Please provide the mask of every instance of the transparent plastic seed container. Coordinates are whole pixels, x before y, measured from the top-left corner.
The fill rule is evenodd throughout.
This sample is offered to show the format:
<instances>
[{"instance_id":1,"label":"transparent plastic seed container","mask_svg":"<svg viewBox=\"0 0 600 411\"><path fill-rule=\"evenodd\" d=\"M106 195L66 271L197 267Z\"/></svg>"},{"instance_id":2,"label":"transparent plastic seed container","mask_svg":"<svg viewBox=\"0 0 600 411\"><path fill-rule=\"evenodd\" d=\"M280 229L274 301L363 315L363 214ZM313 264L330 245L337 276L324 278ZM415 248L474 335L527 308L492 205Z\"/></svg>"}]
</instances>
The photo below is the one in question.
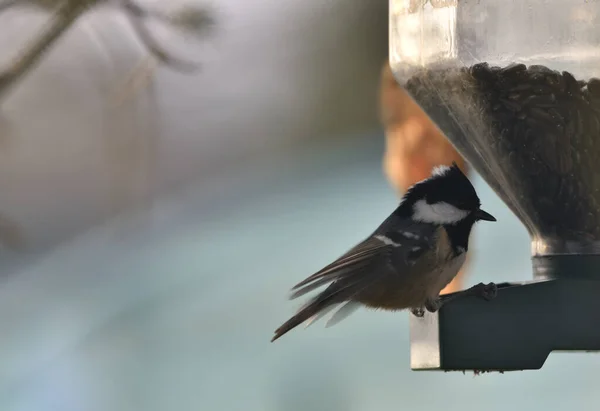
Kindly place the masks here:
<instances>
[{"instance_id":1,"label":"transparent plastic seed container","mask_svg":"<svg viewBox=\"0 0 600 411\"><path fill-rule=\"evenodd\" d=\"M390 64L398 81L526 226L532 238L532 256L583 255L600 255L600 0L390 0Z\"/></svg>"}]
</instances>

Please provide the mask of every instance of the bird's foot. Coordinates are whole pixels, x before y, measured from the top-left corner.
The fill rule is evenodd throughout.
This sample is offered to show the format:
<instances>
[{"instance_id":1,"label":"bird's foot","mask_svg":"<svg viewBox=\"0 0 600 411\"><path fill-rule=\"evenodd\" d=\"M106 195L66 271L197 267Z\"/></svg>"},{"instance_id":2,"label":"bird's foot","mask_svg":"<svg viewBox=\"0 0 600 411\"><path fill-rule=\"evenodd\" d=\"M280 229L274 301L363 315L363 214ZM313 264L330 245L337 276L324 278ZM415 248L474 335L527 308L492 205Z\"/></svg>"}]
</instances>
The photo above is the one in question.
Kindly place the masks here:
<instances>
[{"instance_id":1,"label":"bird's foot","mask_svg":"<svg viewBox=\"0 0 600 411\"><path fill-rule=\"evenodd\" d=\"M417 308L411 308L411 313L417 317L421 318L424 316L425 312L425 311L422 306Z\"/></svg>"},{"instance_id":2,"label":"bird's foot","mask_svg":"<svg viewBox=\"0 0 600 411\"><path fill-rule=\"evenodd\" d=\"M468 289L451 294L441 296L441 305L445 304L455 299L464 297L469 296L473 296L482 298L487 301L491 301L493 299L497 296L497 287L495 283L490 283L486 284L480 283Z\"/></svg>"},{"instance_id":3,"label":"bird's foot","mask_svg":"<svg viewBox=\"0 0 600 411\"><path fill-rule=\"evenodd\" d=\"M425 302L424 306L416 308L412 308L411 311L414 315L420 318L424 316L425 314L425 310L432 313L436 312L441 306L441 300L439 299L430 299Z\"/></svg>"},{"instance_id":4,"label":"bird's foot","mask_svg":"<svg viewBox=\"0 0 600 411\"><path fill-rule=\"evenodd\" d=\"M498 292L498 288L496 284L492 282L487 284L480 283L476 286L480 286L480 296L486 300L489 301L497 297Z\"/></svg>"},{"instance_id":5,"label":"bird's foot","mask_svg":"<svg viewBox=\"0 0 600 411\"><path fill-rule=\"evenodd\" d=\"M434 313L438 311L441 308L442 304L442 302L440 298L436 299L429 300L425 303L425 307L429 312Z\"/></svg>"},{"instance_id":6,"label":"bird's foot","mask_svg":"<svg viewBox=\"0 0 600 411\"><path fill-rule=\"evenodd\" d=\"M469 295L479 297L485 299L486 301L490 301L496 297L498 288L494 282L488 284L480 283L464 291L463 290L464 295Z\"/></svg>"},{"instance_id":7,"label":"bird's foot","mask_svg":"<svg viewBox=\"0 0 600 411\"><path fill-rule=\"evenodd\" d=\"M469 296L473 296L485 299L486 301L490 301L497 296L497 287L495 283L483 284L485 283L479 283L471 288L451 294L443 295L436 299L430 299L426 301L424 307L412 308L411 313L420 318L424 316L426 310L429 312L434 313L438 311L442 306L455 299Z\"/></svg>"}]
</instances>

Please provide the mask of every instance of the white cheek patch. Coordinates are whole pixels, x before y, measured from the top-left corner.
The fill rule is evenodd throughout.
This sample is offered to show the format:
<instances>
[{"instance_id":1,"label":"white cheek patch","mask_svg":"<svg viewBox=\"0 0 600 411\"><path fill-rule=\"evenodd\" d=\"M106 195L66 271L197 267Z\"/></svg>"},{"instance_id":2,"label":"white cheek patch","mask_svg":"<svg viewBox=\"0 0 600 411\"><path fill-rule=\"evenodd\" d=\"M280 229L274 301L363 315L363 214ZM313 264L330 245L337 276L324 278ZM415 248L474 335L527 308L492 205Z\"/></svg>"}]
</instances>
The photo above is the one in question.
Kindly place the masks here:
<instances>
[{"instance_id":1,"label":"white cheek patch","mask_svg":"<svg viewBox=\"0 0 600 411\"><path fill-rule=\"evenodd\" d=\"M467 211L459 209L450 204L444 202L440 202L432 204L428 204L425 200L419 200L414 204L413 211L413 218L418 221L435 224L454 224L465 218L470 213Z\"/></svg>"}]
</instances>

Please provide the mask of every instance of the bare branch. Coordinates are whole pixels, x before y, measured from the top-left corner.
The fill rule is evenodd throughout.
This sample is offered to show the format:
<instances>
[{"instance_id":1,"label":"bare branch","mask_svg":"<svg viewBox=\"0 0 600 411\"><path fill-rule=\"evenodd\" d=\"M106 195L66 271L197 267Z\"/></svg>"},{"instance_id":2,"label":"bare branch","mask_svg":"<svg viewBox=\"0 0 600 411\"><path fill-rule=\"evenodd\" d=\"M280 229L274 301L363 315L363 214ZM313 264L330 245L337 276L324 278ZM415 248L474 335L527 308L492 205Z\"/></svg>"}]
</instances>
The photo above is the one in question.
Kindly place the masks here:
<instances>
[{"instance_id":1,"label":"bare branch","mask_svg":"<svg viewBox=\"0 0 600 411\"><path fill-rule=\"evenodd\" d=\"M12 63L8 68L0 72L0 99L35 67L48 50L71 26L83 13L99 4L107 2L104 0L5 0L0 3L0 13L16 5L33 6L53 11L51 20ZM159 44L145 25L145 19L155 19L173 27L204 38L212 31L215 24L215 19L208 8L185 7L173 14L169 14L154 10L147 9L139 5L133 0L119 0L119 6L124 12L140 40L151 55L161 63L175 70L186 73L194 73L200 69L200 64L175 57Z\"/></svg>"},{"instance_id":2,"label":"bare branch","mask_svg":"<svg viewBox=\"0 0 600 411\"><path fill-rule=\"evenodd\" d=\"M157 18L170 24L174 25L172 17L158 12L145 9L140 6L132 0L122 0L122 5L129 20L140 39L149 52L162 63L181 72L192 73L198 71L200 67L199 64L187 61L174 56L165 50L154 38L144 23L144 20L150 17Z\"/></svg>"},{"instance_id":3,"label":"bare branch","mask_svg":"<svg viewBox=\"0 0 600 411\"><path fill-rule=\"evenodd\" d=\"M0 75L0 96L3 96L37 65L45 53L87 8L87 2L75 1L67 1L62 3L50 22L29 45L21 55L17 57L11 65L4 71Z\"/></svg>"}]
</instances>

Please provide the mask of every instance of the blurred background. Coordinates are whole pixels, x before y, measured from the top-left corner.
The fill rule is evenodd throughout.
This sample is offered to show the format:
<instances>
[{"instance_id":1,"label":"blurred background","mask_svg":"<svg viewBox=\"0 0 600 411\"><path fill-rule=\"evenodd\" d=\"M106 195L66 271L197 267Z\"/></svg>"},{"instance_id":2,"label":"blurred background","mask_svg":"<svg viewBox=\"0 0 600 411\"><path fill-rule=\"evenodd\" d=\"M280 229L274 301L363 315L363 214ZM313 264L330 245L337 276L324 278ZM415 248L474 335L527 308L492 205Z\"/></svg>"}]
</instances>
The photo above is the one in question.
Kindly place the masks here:
<instances>
[{"instance_id":1,"label":"blurred background","mask_svg":"<svg viewBox=\"0 0 600 411\"><path fill-rule=\"evenodd\" d=\"M474 377L458 373L412 372L409 367L408 314L360 311L338 325L325 329L322 321L305 330L300 327L276 343L269 343L273 331L296 310L301 302L287 301L289 287L334 259L372 231L396 206L399 196L382 172L385 141L377 106L381 70L387 58L387 2L352 0L305 1L217 0L217 33L207 41L183 49L175 38L165 33L165 41L203 64L200 74L184 75L159 67L145 86L117 98L131 72L147 54L120 11L102 7L84 14L24 80L0 101L0 212L7 242L19 244L0 253L0 408L4 411L236 410L277 411L440 409L534 410L596 410L600 396L594 377L600 358L590 354L553 354L541 371ZM530 280L529 241L524 228L476 174L473 178L483 204L500 222L476 228L467 286L482 281ZM9 63L50 15L44 10L15 8L0 15L0 68Z\"/></svg>"}]
</instances>

